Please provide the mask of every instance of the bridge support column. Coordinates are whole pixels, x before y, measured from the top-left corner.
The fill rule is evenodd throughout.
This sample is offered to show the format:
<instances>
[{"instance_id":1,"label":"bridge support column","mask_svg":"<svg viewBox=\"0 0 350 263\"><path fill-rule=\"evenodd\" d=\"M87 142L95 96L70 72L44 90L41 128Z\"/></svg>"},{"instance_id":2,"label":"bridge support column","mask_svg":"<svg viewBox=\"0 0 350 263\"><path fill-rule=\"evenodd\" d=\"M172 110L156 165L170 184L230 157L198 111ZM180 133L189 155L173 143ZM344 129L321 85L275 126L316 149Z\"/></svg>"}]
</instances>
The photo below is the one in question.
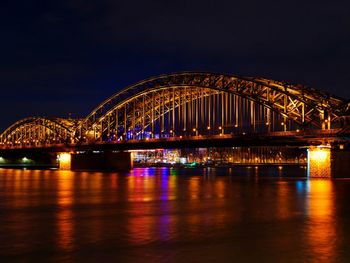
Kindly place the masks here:
<instances>
[{"instance_id":1,"label":"bridge support column","mask_svg":"<svg viewBox=\"0 0 350 263\"><path fill-rule=\"evenodd\" d=\"M71 161L72 157L71 153L61 153L58 155L59 169L62 170L71 170Z\"/></svg>"},{"instance_id":2,"label":"bridge support column","mask_svg":"<svg viewBox=\"0 0 350 263\"><path fill-rule=\"evenodd\" d=\"M107 170L127 171L133 168L133 156L131 152L117 152L107 151L105 152L96 152L86 153L72 154L71 159L71 170Z\"/></svg>"},{"instance_id":3,"label":"bridge support column","mask_svg":"<svg viewBox=\"0 0 350 263\"><path fill-rule=\"evenodd\" d=\"M350 177L350 151L342 146L336 146L332 148L328 146L321 146L315 147L313 146L308 148L308 177L313 178L333 178Z\"/></svg>"}]
</instances>

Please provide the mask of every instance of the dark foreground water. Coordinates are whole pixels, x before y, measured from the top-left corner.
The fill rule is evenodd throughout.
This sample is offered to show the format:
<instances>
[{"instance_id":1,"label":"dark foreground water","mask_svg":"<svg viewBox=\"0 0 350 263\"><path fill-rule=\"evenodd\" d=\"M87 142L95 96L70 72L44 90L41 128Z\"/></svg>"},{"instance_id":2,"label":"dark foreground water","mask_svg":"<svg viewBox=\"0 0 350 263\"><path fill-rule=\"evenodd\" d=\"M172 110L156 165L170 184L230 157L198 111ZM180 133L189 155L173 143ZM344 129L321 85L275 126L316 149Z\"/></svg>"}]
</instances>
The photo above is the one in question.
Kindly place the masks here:
<instances>
[{"instance_id":1,"label":"dark foreground water","mask_svg":"<svg viewBox=\"0 0 350 263\"><path fill-rule=\"evenodd\" d=\"M294 168L240 168L236 170L201 169L139 168L128 174L85 172L10 170L0 170L0 256L1 262L192 262L350 262L350 180L309 180L304 177L305 170Z\"/></svg>"}]
</instances>

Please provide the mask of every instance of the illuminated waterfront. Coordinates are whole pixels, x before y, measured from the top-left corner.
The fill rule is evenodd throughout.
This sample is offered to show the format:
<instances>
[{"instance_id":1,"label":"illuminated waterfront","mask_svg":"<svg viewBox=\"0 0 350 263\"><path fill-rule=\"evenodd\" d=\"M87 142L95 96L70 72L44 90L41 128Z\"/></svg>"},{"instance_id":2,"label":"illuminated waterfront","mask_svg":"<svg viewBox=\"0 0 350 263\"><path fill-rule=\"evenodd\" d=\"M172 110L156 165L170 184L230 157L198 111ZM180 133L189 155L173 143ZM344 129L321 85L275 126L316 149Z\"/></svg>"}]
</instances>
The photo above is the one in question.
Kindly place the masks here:
<instances>
[{"instance_id":1,"label":"illuminated waterfront","mask_svg":"<svg viewBox=\"0 0 350 263\"><path fill-rule=\"evenodd\" d=\"M121 262L243 262L345 262L349 257L350 231L347 223L350 219L348 211L350 181L337 179L332 180L306 179L306 168L292 167L240 167L223 169L206 168L202 169L138 168L129 173L108 173L41 170L0 170L0 257L6 260L25 261L29 258L33 261L53 261L58 262L82 261L86 262L115 260Z\"/></svg>"}]
</instances>

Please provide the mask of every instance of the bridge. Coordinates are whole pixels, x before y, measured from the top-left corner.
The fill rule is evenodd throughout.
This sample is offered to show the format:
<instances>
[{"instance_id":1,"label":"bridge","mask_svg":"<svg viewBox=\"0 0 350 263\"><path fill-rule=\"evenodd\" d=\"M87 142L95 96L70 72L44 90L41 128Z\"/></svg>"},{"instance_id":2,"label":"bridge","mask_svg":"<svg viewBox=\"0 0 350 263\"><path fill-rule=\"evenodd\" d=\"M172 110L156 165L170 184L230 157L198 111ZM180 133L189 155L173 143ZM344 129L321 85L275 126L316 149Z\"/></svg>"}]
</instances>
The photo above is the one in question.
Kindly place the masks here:
<instances>
[{"instance_id":1,"label":"bridge","mask_svg":"<svg viewBox=\"0 0 350 263\"><path fill-rule=\"evenodd\" d=\"M16 122L0 134L0 154L29 151L64 152L91 151L121 151L135 149L205 147L243 146L254 145L258 146L275 145L308 146L325 144L346 145L350 134L349 122L350 104L348 100L309 87L261 78L243 77L232 75L209 73L184 72L150 78L127 87L116 93L96 107L89 115L82 119L73 119L38 117L30 117Z\"/></svg>"}]
</instances>

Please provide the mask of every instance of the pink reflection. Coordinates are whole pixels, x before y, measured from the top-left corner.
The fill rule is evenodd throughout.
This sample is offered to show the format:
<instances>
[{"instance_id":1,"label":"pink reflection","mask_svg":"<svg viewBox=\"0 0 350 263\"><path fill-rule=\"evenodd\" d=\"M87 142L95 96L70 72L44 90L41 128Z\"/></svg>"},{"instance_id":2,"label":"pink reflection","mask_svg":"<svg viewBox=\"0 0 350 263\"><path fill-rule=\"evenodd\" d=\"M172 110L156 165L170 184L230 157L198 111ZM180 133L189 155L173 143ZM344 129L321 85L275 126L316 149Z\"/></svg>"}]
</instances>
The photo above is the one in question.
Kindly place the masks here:
<instances>
[{"instance_id":1,"label":"pink reflection","mask_svg":"<svg viewBox=\"0 0 350 263\"><path fill-rule=\"evenodd\" d=\"M168 215L172 203L168 201L174 199L176 195L176 176L172 176L167 173L158 174L159 170L157 171L150 169L135 169L133 174L128 177L127 190L127 198L129 202L128 212L129 214L127 224L127 236L130 243L137 245L142 245L157 240L165 240L175 236L175 219ZM154 203L161 201L160 207Z\"/></svg>"}]
</instances>

